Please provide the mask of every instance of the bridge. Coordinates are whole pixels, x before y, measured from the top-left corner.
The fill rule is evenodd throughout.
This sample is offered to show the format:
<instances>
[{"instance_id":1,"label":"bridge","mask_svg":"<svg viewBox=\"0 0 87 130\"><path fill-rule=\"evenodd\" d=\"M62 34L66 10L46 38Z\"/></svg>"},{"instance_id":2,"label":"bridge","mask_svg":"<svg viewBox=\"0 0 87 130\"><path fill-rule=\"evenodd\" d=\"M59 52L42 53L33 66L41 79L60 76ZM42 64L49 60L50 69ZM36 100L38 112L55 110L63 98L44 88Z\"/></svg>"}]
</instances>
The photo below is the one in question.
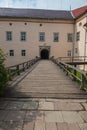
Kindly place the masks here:
<instances>
[{"instance_id":1,"label":"bridge","mask_svg":"<svg viewBox=\"0 0 87 130\"><path fill-rule=\"evenodd\" d=\"M69 78L71 77L66 76L66 74L60 67L56 65L50 60L39 60L34 66L31 72L20 82L14 86L13 87L9 94L9 96L14 97L31 97L48 98L76 98L85 98L87 97L86 92L80 89L80 85L76 82L75 82Z\"/></svg>"},{"instance_id":2,"label":"bridge","mask_svg":"<svg viewBox=\"0 0 87 130\"><path fill-rule=\"evenodd\" d=\"M86 73L81 71L76 68L66 64L58 60L41 60L37 59L39 60L31 60L31 61L8 68L9 72L12 73L14 72L14 68L16 67L16 72L18 76L12 78L9 84L5 97L0 99L0 130L31 130L87 130L87 92L83 90L83 89L85 85L86 81L85 77ZM81 74L81 79L76 76L76 74L79 70L82 75ZM69 71L70 67L74 69L73 73ZM80 84L76 82L76 79L80 80ZM20 72L23 71L22 73Z\"/></svg>"}]
</instances>

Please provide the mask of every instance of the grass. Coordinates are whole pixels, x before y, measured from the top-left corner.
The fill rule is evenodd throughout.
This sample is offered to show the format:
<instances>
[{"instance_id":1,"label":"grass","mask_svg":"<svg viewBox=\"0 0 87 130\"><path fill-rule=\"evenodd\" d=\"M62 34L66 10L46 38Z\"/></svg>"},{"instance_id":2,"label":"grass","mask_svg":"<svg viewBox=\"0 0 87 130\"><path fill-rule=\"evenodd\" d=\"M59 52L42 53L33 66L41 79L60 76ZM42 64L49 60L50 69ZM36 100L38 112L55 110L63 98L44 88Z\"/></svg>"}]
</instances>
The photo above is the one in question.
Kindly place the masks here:
<instances>
[{"instance_id":1,"label":"grass","mask_svg":"<svg viewBox=\"0 0 87 130\"><path fill-rule=\"evenodd\" d=\"M80 72L76 71L76 77L78 78L80 78L75 80L77 81L75 82L79 82L77 83L81 84L80 80L78 80L81 79L82 78L82 74ZM73 74L74 74L74 70L72 68L68 68L68 71L72 73ZM87 88L87 76L85 76L86 82L84 83L84 87Z\"/></svg>"}]
</instances>

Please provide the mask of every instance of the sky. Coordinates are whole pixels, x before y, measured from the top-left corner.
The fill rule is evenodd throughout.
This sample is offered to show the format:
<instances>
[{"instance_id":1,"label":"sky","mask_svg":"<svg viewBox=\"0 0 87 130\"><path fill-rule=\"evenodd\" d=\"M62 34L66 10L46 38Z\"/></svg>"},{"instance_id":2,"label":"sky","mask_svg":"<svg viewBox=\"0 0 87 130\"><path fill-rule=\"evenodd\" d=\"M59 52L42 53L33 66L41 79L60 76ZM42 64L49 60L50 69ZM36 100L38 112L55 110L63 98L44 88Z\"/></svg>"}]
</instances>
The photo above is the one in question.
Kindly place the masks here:
<instances>
[{"instance_id":1,"label":"sky","mask_svg":"<svg viewBox=\"0 0 87 130\"><path fill-rule=\"evenodd\" d=\"M13 8L27 8L40 9L44 9L59 10L70 10L71 9L72 10L76 8L80 8L79 7L87 5L87 0L0 0L0 7Z\"/></svg>"}]
</instances>

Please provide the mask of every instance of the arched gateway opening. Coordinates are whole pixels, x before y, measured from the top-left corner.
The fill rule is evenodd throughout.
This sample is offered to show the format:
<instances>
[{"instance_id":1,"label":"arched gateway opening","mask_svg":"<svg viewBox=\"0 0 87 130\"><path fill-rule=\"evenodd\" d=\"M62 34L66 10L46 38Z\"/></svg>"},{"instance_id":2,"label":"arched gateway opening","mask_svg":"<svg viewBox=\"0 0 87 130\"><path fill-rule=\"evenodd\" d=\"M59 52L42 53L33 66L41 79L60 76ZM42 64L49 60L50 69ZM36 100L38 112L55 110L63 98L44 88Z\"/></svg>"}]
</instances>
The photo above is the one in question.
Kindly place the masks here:
<instances>
[{"instance_id":1,"label":"arched gateway opening","mask_svg":"<svg viewBox=\"0 0 87 130\"><path fill-rule=\"evenodd\" d=\"M40 53L40 55L41 59L49 59L49 51L47 49L43 49Z\"/></svg>"}]
</instances>

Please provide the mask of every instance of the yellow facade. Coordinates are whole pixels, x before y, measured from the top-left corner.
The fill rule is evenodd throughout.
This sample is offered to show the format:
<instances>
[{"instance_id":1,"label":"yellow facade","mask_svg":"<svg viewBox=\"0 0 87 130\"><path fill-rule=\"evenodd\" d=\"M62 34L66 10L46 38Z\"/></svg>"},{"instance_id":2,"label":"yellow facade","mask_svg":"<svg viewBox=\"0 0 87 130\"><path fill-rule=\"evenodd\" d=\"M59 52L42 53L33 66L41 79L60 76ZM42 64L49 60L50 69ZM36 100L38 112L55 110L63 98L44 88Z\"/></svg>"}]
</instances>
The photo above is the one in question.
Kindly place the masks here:
<instances>
[{"instance_id":1,"label":"yellow facade","mask_svg":"<svg viewBox=\"0 0 87 130\"><path fill-rule=\"evenodd\" d=\"M0 18L0 48L2 48L7 55L6 66L9 66L24 62L34 58L37 56L40 57L41 55L41 50L46 49L48 49L49 53L49 57L54 56L55 58L60 57L67 57L68 55L68 51L71 51L72 55L70 56L84 56L84 50L85 32L83 26L86 22L86 14L84 17L82 16L76 20L64 20L58 19L60 20L48 19L36 19L20 18L22 19L16 18ZM7 41L6 38L6 33L7 31L11 31L12 33L12 39L11 41ZM20 33L22 32L26 32L26 39L25 41L21 41L20 38ZM45 40L41 42L39 39L39 36L40 32L44 32L45 34ZM69 34L69 33L73 34L73 40L72 42L68 42L67 38L67 34ZM53 38L53 34L56 33L58 33L59 38L57 42L54 42ZM80 32L80 41L76 41L76 33L79 32ZM9 56L9 50L14 50L14 56ZM21 50L26 50L26 56L21 56ZM75 48L77 48L77 53L75 52ZM86 54L87 56L87 53Z\"/></svg>"}]
</instances>

